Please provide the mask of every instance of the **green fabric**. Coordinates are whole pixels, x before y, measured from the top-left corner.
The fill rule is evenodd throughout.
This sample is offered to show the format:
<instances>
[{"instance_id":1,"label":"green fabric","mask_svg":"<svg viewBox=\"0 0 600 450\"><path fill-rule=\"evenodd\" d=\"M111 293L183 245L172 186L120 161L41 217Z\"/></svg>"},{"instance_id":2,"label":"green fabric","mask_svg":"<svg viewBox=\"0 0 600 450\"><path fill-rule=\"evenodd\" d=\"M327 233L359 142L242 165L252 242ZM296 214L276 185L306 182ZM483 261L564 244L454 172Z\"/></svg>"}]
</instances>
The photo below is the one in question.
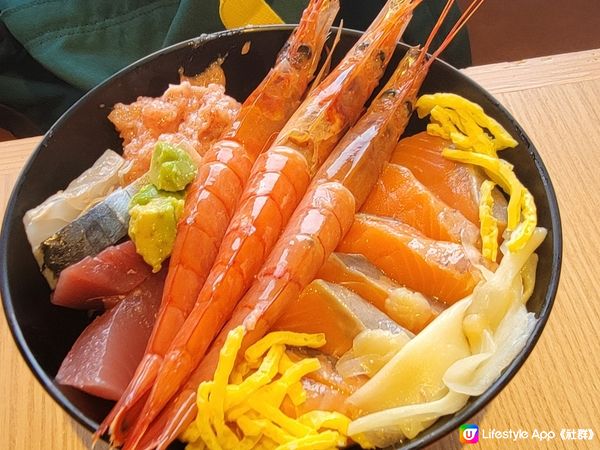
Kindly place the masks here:
<instances>
[{"instance_id":1,"label":"green fabric","mask_svg":"<svg viewBox=\"0 0 600 450\"><path fill-rule=\"evenodd\" d=\"M198 35L223 29L218 12L219 0L28 0L0 0L0 102L26 114L43 128L47 128L81 95L117 71L144 56L161 48ZM412 45L424 41L446 0L427 0L418 9L404 39ZM384 0L342 0L342 16L346 27L364 29L384 4ZM308 0L267 0L285 22L296 22ZM444 56L456 65L463 66L471 62L465 33L450 47Z\"/></svg>"}]
</instances>

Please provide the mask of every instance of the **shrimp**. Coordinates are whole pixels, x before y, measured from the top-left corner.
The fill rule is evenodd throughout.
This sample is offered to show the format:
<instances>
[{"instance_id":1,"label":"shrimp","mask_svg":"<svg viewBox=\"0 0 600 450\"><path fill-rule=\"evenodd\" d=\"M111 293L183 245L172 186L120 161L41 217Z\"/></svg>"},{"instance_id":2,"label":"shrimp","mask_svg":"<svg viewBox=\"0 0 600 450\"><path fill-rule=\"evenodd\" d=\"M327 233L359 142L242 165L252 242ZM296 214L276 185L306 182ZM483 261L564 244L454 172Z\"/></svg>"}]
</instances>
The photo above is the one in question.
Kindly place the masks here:
<instances>
[{"instance_id":1,"label":"shrimp","mask_svg":"<svg viewBox=\"0 0 600 450\"><path fill-rule=\"evenodd\" d=\"M152 386L163 357L176 333L182 326L193 305L209 271L254 162L272 138L284 125L296 109L315 72L330 28L339 8L339 0L311 0L301 19L299 26L281 51L274 67L244 103L233 125L211 148L205 156L197 177L187 193L185 209L179 224L159 314L144 357L126 391L96 432L95 440L110 427L112 443L120 444L125 436L129 411L134 416L135 407Z\"/></svg>"},{"instance_id":2,"label":"shrimp","mask_svg":"<svg viewBox=\"0 0 600 450\"><path fill-rule=\"evenodd\" d=\"M359 116L365 103L378 83L414 8L421 0L392 0L354 47L328 77L311 92L279 134L271 148L257 159L238 208L223 239L218 255L192 310L164 358L151 392L132 432L130 442L134 443L173 395L177 392L204 355L206 350L257 273L305 192L312 176L346 131Z\"/></svg>"},{"instance_id":3,"label":"shrimp","mask_svg":"<svg viewBox=\"0 0 600 450\"><path fill-rule=\"evenodd\" d=\"M475 0L433 55L429 58L426 52L454 0L449 0L437 24L423 49L410 49L397 69L363 117L342 140L319 171L290 219L288 224L257 276L255 281L235 308L230 319L212 344L209 351L183 388L164 410L147 432L141 448L165 448L192 420L195 413L195 390L200 382L211 378L219 357L219 351L229 331L241 324L247 329L242 348L247 347L264 335L287 307L314 278L319 269L352 225L356 213L369 194L391 154L412 113L417 94L431 64L483 1Z\"/></svg>"}]
</instances>

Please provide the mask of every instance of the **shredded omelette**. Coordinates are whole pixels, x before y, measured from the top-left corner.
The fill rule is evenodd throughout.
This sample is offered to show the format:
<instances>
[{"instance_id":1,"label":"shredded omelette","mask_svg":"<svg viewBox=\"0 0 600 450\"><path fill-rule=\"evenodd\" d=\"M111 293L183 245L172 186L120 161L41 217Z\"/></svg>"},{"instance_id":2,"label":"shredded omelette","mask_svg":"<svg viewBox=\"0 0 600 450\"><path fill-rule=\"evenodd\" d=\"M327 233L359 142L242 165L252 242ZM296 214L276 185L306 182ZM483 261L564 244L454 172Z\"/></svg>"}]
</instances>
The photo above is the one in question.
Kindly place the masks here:
<instances>
[{"instance_id":1,"label":"shredded omelette","mask_svg":"<svg viewBox=\"0 0 600 450\"><path fill-rule=\"evenodd\" d=\"M517 147L517 143L499 123L487 115L480 106L455 94L443 93L420 96L416 104L417 111L420 118L430 115L431 121L427 127L427 132L452 141L455 147L444 149L442 155L449 159L482 167L493 182L499 185L509 196L507 230L511 233L507 244L508 250L514 252L523 248L532 235L537 225L537 212L533 196L518 179L511 164L497 156L497 152L504 149ZM498 243L497 238L498 228L492 213L493 200L491 194L494 184L484 183L481 188L480 202L479 206L483 255L493 261L497 258Z\"/></svg>"},{"instance_id":2,"label":"shredded omelette","mask_svg":"<svg viewBox=\"0 0 600 450\"><path fill-rule=\"evenodd\" d=\"M182 435L188 450L206 449L242 449L261 448L294 449L329 449L346 445L349 418L337 412L313 410L294 419L283 413L280 406L287 395L294 405L301 405L307 398L301 382L302 377L321 368L317 358L306 358L294 363L287 355L286 346L318 348L325 344L325 334L309 334L280 331L270 333L246 350L243 361L236 365L236 361L245 333L244 327L238 327L230 332L221 350L218 364L213 380L201 383L197 393L198 414L195 420Z\"/></svg>"}]
</instances>

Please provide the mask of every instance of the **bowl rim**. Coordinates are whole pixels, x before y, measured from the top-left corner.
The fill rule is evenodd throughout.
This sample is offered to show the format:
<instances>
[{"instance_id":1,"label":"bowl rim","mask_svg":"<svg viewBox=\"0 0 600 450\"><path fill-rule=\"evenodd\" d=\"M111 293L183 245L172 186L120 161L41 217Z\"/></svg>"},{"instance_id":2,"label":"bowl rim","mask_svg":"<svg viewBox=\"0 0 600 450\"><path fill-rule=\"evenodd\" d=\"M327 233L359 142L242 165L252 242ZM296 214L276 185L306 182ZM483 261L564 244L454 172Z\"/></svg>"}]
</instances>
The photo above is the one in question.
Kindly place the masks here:
<instances>
[{"instance_id":1,"label":"bowl rim","mask_svg":"<svg viewBox=\"0 0 600 450\"><path fill-rule=\"evenodd\" d=\"M491 94L478 83L459 70L439 58L435 63L445 65L462 81L474 85L495 107L499 109L519 132L521 139L528 143L527 150L535 162L537 172L541 177L549 206L553 254L552 259L552 269L546 294L534 327L523 348L486 391L478 396L470 396L468 403L456 413L444 417L448 417L445 423L437 426L433 425L425 429L414 438L388 447L406 450L418 449L432 444L453 431L478 413L496 397L516 374L532 352L545 327L554 303L559 284L563 251L561 218L556 194L548 172L534 144L509 111ZM81 425L93 433L99 424L89 418L68 399L37 362L25 339L16 317L7 278L7 249L9 221L15 208L17 194L21 189L34 161L56 129L72 115L76 113L79 105L87 101L88 97L124 74L163 55L189 46L200 47L205 43L227 36L277 31L291 31L296 28L296 24L250 26L201 35L158 50L126 66L87 92L65 112L60 117L51 127L29 157L15 183L5 209L0 237L0 293L6 318L10 331L19 351L36 379L59 406ZM362 35L361 31L343 28L341 33L356 37ZM399 41L398 46L408 48L407 44Z\"/></svg>"}]
</instances>

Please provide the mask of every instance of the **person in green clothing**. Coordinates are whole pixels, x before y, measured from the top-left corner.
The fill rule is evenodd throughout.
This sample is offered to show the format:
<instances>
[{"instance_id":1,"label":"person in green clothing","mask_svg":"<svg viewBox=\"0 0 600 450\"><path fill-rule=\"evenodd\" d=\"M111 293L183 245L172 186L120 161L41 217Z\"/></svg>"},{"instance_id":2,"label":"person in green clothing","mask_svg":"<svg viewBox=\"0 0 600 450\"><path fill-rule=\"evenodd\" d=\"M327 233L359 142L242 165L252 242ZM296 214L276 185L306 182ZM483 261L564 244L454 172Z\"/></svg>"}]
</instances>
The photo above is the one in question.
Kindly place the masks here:
<instances>
[{"instance_id":1,"label":"person in green clothing","mask_svg":"<svg viewBox=\"0 0 600 450\"><path fill-rule=\"evenodd\" d=\"M308 0L132 0L126 2L104 0L0 0L0 103L22 113L36 124L44 131L83 94L117 71L146 55L159 49L199 35L223 30L226 24L244 23L243 16L253 13L247 8L263 8L266 16L274 22L297 23ZM412 45L424 42L447 0L425 0L416 10L402 40ZM386 0L341 0L341 8L338 20L343 19L344 27L365 30L384 4ZM464 29L442 55L443 59L459 68L471 65L468 34ZM454 7L437 38L438 44L457 19L460 11Z\"/></svg>"}]
</instances>

